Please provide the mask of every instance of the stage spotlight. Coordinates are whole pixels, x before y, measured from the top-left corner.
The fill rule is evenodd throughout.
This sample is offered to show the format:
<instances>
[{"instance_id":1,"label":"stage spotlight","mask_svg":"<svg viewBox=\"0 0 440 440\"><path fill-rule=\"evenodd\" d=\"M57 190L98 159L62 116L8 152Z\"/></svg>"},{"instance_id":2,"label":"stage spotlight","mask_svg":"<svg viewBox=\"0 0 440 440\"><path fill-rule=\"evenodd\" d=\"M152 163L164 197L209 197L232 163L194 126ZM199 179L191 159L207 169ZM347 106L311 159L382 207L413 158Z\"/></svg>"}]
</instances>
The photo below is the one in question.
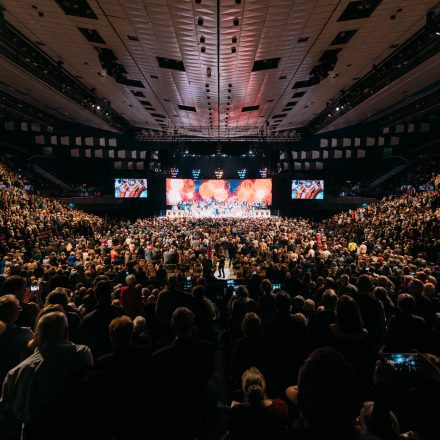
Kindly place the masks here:
<instances>
[{"instance_id":1,"label":"stage spotlight","mask_svg":"<svg viewBox=\"0 0 440 440\"><path fill-rule=\"evenodd\" d=\"M244 179L246 177L247 171L246 169L240 169L239 168L238 173L240 179Z\"/></svg>"},{"instance_id":2,"label":"stage spotlight","mask_svg":"<svg viewBox=\"0 0 440 440\"><path fill-rule=\"evenodd\" d=\"M265 178L267 177L268 169L266 167L259 169L259 173L261 178Z\"/></svg>"},{"instance_id":3,"label":"stage spotlight","mask_svg":"<svg viewBox=\"0 0 440 440\"><path fill-rule=\"evenodd\" d=\"M221 179L223 176L223 170L219 168L217 170L216 168L215 175L217 179Z\"/></svg>"},{"instance_id":4,"label":"stage spotlight","mask_svg":"<svg viewBox=\"0 0 440 440\"><path fill-rule=\"evenodd\" d=\"M192 175L194 179L198 179L200 175L201 170L199 169L193 169L192 171Z\"/></svg>"},{"instance_id":5,"label":"stage spotlight","mask_svg":"<svg viewBox=\"0 0 440 440\"><path fill-rule=\"evenodd\" d=\"M179 173L179 169L174 167L173 166L170 170L170 173L172 178L176 178L177 177Z\"/></svg>"}]
</instances>

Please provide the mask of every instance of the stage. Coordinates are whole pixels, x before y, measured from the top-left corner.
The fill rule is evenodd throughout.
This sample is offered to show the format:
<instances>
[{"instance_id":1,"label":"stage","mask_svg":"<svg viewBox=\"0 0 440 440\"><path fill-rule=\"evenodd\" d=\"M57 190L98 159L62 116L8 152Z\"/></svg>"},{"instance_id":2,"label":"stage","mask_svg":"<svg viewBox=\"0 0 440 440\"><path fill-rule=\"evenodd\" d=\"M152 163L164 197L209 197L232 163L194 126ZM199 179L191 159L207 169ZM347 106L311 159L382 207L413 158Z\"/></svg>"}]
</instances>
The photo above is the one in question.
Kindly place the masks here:
<instances>
[{"instance_id":1,"label":"stage","mask_svg":"<svg viewBox=\"0 0 440 440\"><path fill-rule=\"evenodd\" d=\"M174 219L177 218L266 218L271 217L271 213L270 209L258 209L244 212L242 211L217 212L209 210L198 211L188 210L170 209L172 210L166 210L166 218Z\"/></svg>"}]
</instances>

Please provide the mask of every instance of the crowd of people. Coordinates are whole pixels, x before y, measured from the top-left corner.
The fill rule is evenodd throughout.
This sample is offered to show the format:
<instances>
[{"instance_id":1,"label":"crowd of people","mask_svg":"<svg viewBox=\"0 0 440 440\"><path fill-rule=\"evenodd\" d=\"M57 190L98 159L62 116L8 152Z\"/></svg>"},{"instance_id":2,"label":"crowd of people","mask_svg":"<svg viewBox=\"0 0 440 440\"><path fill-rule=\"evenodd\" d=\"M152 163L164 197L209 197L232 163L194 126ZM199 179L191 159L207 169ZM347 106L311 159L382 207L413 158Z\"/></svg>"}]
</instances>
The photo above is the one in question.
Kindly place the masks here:
<instances>
[{"instance_id":1,"label":"crowd of people","mask_svg":"<svg viewBox=\"0 0 440 440\"><path fill-rule=\"evenodd\" d=\"M321 222L297 218L234 219L230 218L177 219L147 218L132 222L103 218L64 206L59 201L35 194L15 171L0 165L0 378L3 384L0 408L1 439L78 438L231 439L374 439L387 440L408 439L435 440L439 438L440 354L440 230L439 189L416 191L384 199L364 208L343 212ZM217 281L213 274L224 264L234 267L235 285Z\"/></svg>"}]
</instances>

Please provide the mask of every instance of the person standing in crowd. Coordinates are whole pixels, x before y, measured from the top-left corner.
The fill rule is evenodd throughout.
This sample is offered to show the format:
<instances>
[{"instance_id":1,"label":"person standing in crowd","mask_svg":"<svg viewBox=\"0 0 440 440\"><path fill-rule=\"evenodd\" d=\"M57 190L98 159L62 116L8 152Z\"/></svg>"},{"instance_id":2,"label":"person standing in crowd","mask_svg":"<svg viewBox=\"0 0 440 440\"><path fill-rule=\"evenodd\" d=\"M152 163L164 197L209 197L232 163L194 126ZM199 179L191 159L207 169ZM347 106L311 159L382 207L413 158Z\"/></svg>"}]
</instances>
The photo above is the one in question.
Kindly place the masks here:
<instances>
[{"instance_id":1,"label":"person standing in crowd","mask_svg":"<svg viewBox=\"0 0 440 440\"><path fill-rule=\"evenodd\" d=\"M141 292L139 288L136 284L136 276L132 274L127 276L125 280L127 285L122 287L120 292L121 302L122 307L128 315L133 319L137 316L142 314L143 311L142 298Z\"/></svg>"},{"instance_id":2,"label":"person standing in crowd","mask_svg":"<svg viewBox=\"0 0 440 440\"><path fill-rule=\"evenodd\" d=\"M0 297L0 327L0 383L2 383L7 373L24 359L29 354L27 345L34 335L30 328L20 327L15 324L21 311L21 307L16 296L8 294Z\"/></svg>"},{"instance_id":3,"label":"person standing in crowd","mask_svg":"<svg viewBox=\"0 0 440 440\"><path fill-rule=\"evenodd\" d=\"M225 278L225 258L223 254L221 254L218 260L218 269L219 277Z\"/></svg>"},{"instance_id":4,"label":"person standing in crowd","mask_svg":"<svg viewBox=\"0 0 440 440\"><path fill-rule=\"evenodd\" d=\"M61 312L50 312L40 318L37 324L36 333L37 348L33 354L9 372L4 380L1 404L12 412L18 421L24 424L24 434L30 438L41 438L47 435L51 438L54 433L54 424L47 423L45 414L80 378L80 374L92 366L93 360L90 349L83 345L75 345L67 339L68 331L68 323L65 314Z\"/></svg>"},{"instance_id":5,"label":"person standing in crowd","mask_svg":"<svg viewBox=\"0 0 440 440\"><path fill-rule=\"evenodd\" d=\"M196 338L191 335L193 329L195 316L189 309L181 307L175 310L172 316L171 325L176 337L173 343L153 353L153 367L156 427L161 438L170 438L191 439L205 434L212 419L213 404L211 400L208 385L213 373L214 363L214 344Z\"/></svg>"}]
</instances>

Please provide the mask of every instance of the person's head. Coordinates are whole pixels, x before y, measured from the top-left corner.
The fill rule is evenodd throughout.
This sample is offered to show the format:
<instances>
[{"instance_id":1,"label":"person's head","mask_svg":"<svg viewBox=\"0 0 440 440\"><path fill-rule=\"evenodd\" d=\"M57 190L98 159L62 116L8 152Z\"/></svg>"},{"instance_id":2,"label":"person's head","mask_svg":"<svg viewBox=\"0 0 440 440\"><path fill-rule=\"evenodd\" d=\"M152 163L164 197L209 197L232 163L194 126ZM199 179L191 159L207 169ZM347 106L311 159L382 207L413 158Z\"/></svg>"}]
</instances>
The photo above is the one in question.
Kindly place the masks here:
<instances>
[{"instance_id":1,"label":"person's head","mask_svg":"<svg viewBox=\"0 0 440 440\"><path fill-rule=\"evenodd\" d=\"M65 313L58 311L49 311L49 312L41 316L38 320L36 327L36 333L37 345L41 346L48 343L53 343L63 341L68 338L68 322Z\"/></svg>"},{"instance_id":2,"label":"person's head","mask_svg":"<svg viewBox=\"0 0 440 440\"><path fill-rule=\"evenodd\" d=\"M364 328L363 321L360 312L359 308L355 300L349 296L343 295L338 299L336 307L336 325L339 331L345 334L358 334L363 332Z\"/></svg>"},{"instance_id":3,"label":"person's head","mask_svg":"<svg viewBox=\"0 0 440 440\"><path fill-rule=\"evenodd\" d=\"M12 275L7 277L3 285L3 294L11 294L16 296L19 301L22 301L26 292L26 279L18 275Z\"/></svg>"},{"instance_id":4,"label":"person's head","mask_svg":"<svg viewBox=\"0 0 440 440\"><path fill-rule=\"evenodd\" d=\"M257 314L252 312L250 312L245 314L241 326L242 334L247 337L254 337L260 335L262 330L262 324L261 320Z\"/></svg>"},{"instance_id":5,"label":"person's head","mask_svg":"<svg viewBox=\"0 0 440 440\"><path fill-rule=\"evenodd\" d=\"M109 332L111 341L114 349L118 349L128 347L132 344L132 339L134 327L133 322L128 316L122 316L112 320L109 325Z\"/></svg>"},{"instance_id":6,"label":"person's head","mask_svg":"<svg viewBox=\"0 0 440 440\"><path fill-rule=\"evenodd\" d=\"M414 296L421 296L423 292L424 286L423 282L418 279L414 278L410 281L409 286L409 293Z\"/></svg>"},{"instance_id":7,"label":"person's head","mask_svg":"<svg viewBox=\"0 0 440 440\"><path fill-rule=\"evenodd\" d=\"M346 274L342 274L340 278L341 285L344 287L348 285L349 283L349 276Z\"/></svg>"},{"instance_id":8,"label":"person's head","mask_svg":"<svg viewBox=\"0 0 440 440\"><path fill-rule=\"evenodd\" d=\"M403 294L399 294L397 303L400 311L401 312L405 314L411 314L415 313L416 307L416 302L413 296L407 293L401 293Z\"/></svg>"},{"instance_id":9,"label":"person's head","mask_svg":"<svg viewBox=\"0 0 440 440\"><path fill-rule=\"evenodd\" d=\"M170 291L173 291L177 289L178 279L176 275L173 274L168 277L168 287Z\"/></svg>"},{"instance_id":10,"label":"person's head","mask_svg":"<svg viewBox=\"0 0 440 440\"><path fill-rule=\"evenodd\" d=\"M235 291L238 298L244 299L249 297L249 292L246 286L241 285L237 287L236 291Z\"/></svg>"},{"instance_id":11,"label":"person's head","mask_svg":"<svg viewBox=\"0 0 440 440\"><path fill-rule=\"evenodd\" d=\"M370 276L366 274L363 274L359 276L358 281L358 288L360 293L368 293L372 291L373 289L373 284L372 280Z\"/></svg>"},{"instance_id":12,"label":"person's head","mask_svg":"<svg viewBox=\"0 0 440 440\"><path fill-rule=\"evenodd\" d=\"M362 388L358 377L352 365L337 351L327 346L316 350L308 357L300 371L298 379L298 403L302 418L306 426L314 432L321 434L330 434L350 432L361 407L362 399Z\"/></svg>"},{"instance_id":13,"label":"person's head","mask_svg":"<svg viewBox=\"0 0 440 440\"><path fill-rule=\"evenodd\" d=\"M245 402L249 403L253 407L261 407L266 396L266 384L265 379L262 373L256 368L252 367L243 373L241 382L242 384L242 390L245 398Z\"/></svg>"},{"instance_id":14,"label":"person's head","mask_svg":"<svg viewBox=\"0 0 440 440\"><path fill-rule=\"evenodd\" d=\"M66 291L62 288L56 288L56 289L49 293L47 297L46 298L45 304L47 305L58 304L62 306L64 309L68 304L68 297Z\"/></svg>"},{"instance_id":15,"label":"person's head","mask_svg":"<svg viewBox=\"0 0 440 440\"><path fill-rule=\"evenodd\" d=\"M276 294L275 298L275 302L276 308L278 312L283 314L285 313L289 313L291 308L291 299L287 292L283 291L281 291Z\"/></svg>"},{"instance_id":16,"label":"person's head","mask_svg":"<svg viewBox=\"0 0 440 440\"><path fill-rule=\"evenodd\" d=\"M331 277L327 277L325 278L325 282L324 286L328 289L333 288L334 286L334 279Z\"/></svg>"},{"instance_id":17,"label":"person's head","mask_svg":"<svg viewBox=\"0 0 440 440\"><path fill-rule=\"evenodd\" d=\"M205 286L203 285L198 285L193 288L192 293L195 299L202 299L205 295Z\"/></svg>"},{"instance_id":18,"label":"person's head","mask_svg":"<svg viewBox=\"0 0 440 440\"><path fill-rule=\"evenodd\" d=\"M323 294L321 299L321 303L324 307L325 310L329 310L330 311L335 310L338 297L337 296L337 295L333 289L326 289Z\"/></svg>"},{"instance_id":19,"label":"person's head","mask_svg":"<svg viewBox=\"0 0 440 440\"><path fill-rule=\"evenodd\" d=\"M423 295L428 297L432 297L435 295L436 287L434 283L429 282L425 284L423 290Z\"/></svg>"},{"instance_id":20,"label":"person's head","mask_svg":"<svg viewBox=\"0 0 440 440\"><path fill-rule=\"evenodd\" d=\"M362 430L365 436L375 436L384 440L399 440L399 425L398 420L394 414L390 411L385 412L382 409L376 410L374 402L370 401L366 401L363 405L359 417Z\"/></svg>"},{"instance_id":21,"label":"person's head","mask_svg":"<svg viewBox=\"0 0 440 440\"><path fill-rule=\"evenodd\" d=\"M133 321L134 331L136 334L140 334L141 333L145 330L146 326L146 319L142 316L138 315Z\"/></svg>"},{"instance_id":22,"label":"person's head","mask_svg":"<svg viewBox=\"0 0 440 440\"><path fill-rule=\"evenodd\" d=\"M304 303L304 312L309 313L313 313L315 310L315 302L311 299L306 299Z\"/></svg>"},{"instance_id":23,"label":"person's head","mask_svg":"<svg viewBox=\"0 0 440 440\"><path fill-rule=\"evenodd\" d=\"M263 293L264 294L269 294L271 293L273 289L271 281L267 279L263 279L260 286Z\"/></svg>"},{"instance_id":24,"label":"person's head","mask_svg":"<svg viewBox=\"0 0 440 440\"><path fill-rule=\"evenodd\" d=\"M13 323L18 319L21 307L17 298L17 297L11 294L7 294L0 297L0 320L7 324Z\"/></svg>"},{"instance_id":25,"label":"person's head","mask_svg":"<svg viewBox=\"0 0 440 440\"><path fill-rule=\"evenodd\" d=\"M187 337L191 335L191 332L194 326L194 321L195 317L192 311L184 307L181 307L176 309L172 315L171 325L177 338Z\"/></svg>"},{"instance_id":26,"label":"person's head","mask_svg":"<svg viewBox=\"0 0 440 440\"><path fill-rule=\"evenodd\" d=\"M94 293L98 304L102 305L106 305L111 303L111 299L112 287L109 281L101 280L95 285L94 289Z\"/></svg>"},{"instance_id":27,"label":"person's head","mask_svg":"<svg viewBox=\"0 0 440 440\"><path fill-rule=\"evenodd\" d=\"M298 295L293 298L293 307L296 312L300 312L303 311L305 300L303 296L302 295Z\"/></svg>"},{"instance_id":28,"label":"person's head","mask_svg":"<svg viewBox=\"0 0 440 440\"><path fill-rule=\"evenodd\" d=\"M135 275L131 274L131 275L126 276L125 281L128 286L133 287L136 285L136 279Z\"/></svg>"}]
</instances>

